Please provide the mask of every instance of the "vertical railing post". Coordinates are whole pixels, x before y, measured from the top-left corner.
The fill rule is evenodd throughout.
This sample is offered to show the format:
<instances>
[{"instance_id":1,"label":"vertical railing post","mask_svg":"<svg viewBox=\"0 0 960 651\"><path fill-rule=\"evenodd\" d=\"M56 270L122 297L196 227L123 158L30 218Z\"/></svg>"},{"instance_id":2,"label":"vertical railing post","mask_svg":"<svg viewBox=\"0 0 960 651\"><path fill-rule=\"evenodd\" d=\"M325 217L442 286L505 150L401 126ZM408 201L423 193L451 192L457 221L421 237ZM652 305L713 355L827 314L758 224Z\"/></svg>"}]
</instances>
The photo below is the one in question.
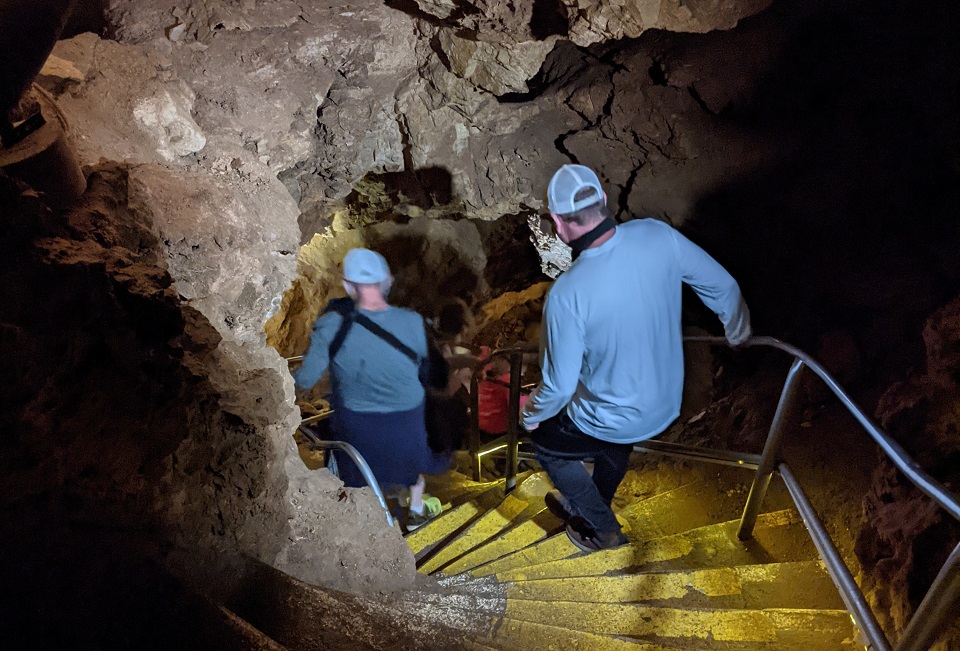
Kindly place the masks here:
<instances>
[{"instance_id":1,"label":"vertical railing post","mask_svg":"<svg viewBox=\"0 0 960 651\"><path fill-rule=\"evenodd\" d=\"M960 544L953 551L943 566L912 617L894 651L927 651L937 640L940 636L948 630L953 619L960 615Z\"/></svg>"},{"instance_id":2,"label":"vertical railing post","mask_svg":"<svg viewBox=\"0 0 960 651\"><path fill-rule=\"evenodd\" d=\"M519 421L522 362L522 353L514 352L509 356L510 366L510 379L507 428L508 439L507 445L505 491L509 492L515 488L518 471Z\"/></svg>"},{"instance_id":3,"label":"vertical railing post","mask_svg":"<svg viewBox=\"0 0 960 651\"><path fill-rule=\"evenodd\" d=\"M774 471L780 457L783 425L798 389L799 381L804 364L802 360L795 358L788 372L778 405L772 421L762 455L748 497L737 534L740 540L746 540L752 537L753 530Z\"/></svg>"},{"instance_id":4,"label":"vertical railing post","mask_svg":"<svg viewBox=\"0 0 960 651\"><path fill-rule=\"evenodd\" d=\"M468 442L472 468L471 467L473 481L480 482L482 479L481 466L481 460L479 455L480 447L479 404L479 398L478 393L479 381L478 374L480 369L475 369L471 376L470 399L471 403L470 426L468 434Z\"/></svg>"}]
</instances>

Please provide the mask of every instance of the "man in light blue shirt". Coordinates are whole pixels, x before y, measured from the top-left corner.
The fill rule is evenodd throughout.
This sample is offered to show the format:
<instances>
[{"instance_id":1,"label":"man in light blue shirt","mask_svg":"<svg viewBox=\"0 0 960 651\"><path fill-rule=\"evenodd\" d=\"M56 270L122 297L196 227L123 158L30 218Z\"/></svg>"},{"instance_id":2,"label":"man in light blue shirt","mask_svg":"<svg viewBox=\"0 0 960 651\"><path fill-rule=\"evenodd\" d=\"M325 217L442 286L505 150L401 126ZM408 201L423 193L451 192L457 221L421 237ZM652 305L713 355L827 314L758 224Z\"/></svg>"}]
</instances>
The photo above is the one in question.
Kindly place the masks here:
<instances>
[{"instance_id":1,"label":"man in light blue shirt","mask_svg":"<svg viewBox=\"0 0 960 651\"><path fill-rule=\"evenodd\" d=\"M609 505L626 472L633 444L661 434L679 414L683 385L681 293L685 282L721 320L729 344L738 346L750 338L750 314L736 282L720 264L668 224L649 218L616 225L605 206L606 197L595 173L582 165L564 165L555 173L548 188L548 205L558 237L573 248L574 264L556 280L545 302L541 332L542 380L525 404L521 419L534 444L538 460L558 490L547 495L547 507L567 522L567 533L576 546L588 551L617 547L627 541ZM595 463L592 477L581 462L589 459Z\"/></svg>"}]
</instances>

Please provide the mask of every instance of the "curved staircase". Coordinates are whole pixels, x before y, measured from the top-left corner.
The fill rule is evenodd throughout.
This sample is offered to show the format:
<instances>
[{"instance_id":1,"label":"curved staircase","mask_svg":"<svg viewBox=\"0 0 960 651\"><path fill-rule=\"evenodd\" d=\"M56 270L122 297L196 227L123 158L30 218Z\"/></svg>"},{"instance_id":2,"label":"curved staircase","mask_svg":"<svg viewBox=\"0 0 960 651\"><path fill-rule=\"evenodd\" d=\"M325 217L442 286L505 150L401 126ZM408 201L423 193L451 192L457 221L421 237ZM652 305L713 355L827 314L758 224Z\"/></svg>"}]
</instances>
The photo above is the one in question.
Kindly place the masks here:
<instances>
[{"instance_id":1,"label":"curved staircase","mask_svg":"<svg viewBox=\"0 0 960 651\"><path fill-rule=\"evenodd\" d=\"M751 475L739 469L665 464L628 475L614 504L631 544L612 550L584 554L563 533L562 523L545 508L543 497L552 487L542 472L522 474L515 490L505 494L503 482L479 483L455 473L434 480L427 489L445 503L444 514L406 536L420 572L438 577L443 592L412 597L425 609L441 610L448 625L461 618L464 649L672 651L694 649L749 651L764 649L826 650L864 648L856 643L854 626L801 521L783 487L773 484L751 540L742 543L735 535Z\"/></svg>"}]
</instances>

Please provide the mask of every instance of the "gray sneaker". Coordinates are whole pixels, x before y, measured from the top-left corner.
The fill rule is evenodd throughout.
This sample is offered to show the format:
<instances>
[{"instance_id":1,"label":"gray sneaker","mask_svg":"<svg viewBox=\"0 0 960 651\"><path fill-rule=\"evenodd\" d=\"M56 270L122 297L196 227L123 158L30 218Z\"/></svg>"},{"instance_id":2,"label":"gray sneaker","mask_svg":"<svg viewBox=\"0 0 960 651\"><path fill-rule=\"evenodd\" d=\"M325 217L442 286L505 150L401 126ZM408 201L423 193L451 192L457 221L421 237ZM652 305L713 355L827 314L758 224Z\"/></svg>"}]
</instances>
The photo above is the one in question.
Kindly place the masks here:
<instances>
[{"instance_id":1,"label":"gray sneaker","mask_svg":"<svg viewBox=\"0 0 960 651\"><path fill-rule=\"evenodd\" d=\"M586 552L592 552L606 550L615 549L629 543L629 541L622 531L615 531L585 535L579 532L573 527L568 525L566 529L566 533L571 542L579 549Z\"/></svg>"}]
</instances>

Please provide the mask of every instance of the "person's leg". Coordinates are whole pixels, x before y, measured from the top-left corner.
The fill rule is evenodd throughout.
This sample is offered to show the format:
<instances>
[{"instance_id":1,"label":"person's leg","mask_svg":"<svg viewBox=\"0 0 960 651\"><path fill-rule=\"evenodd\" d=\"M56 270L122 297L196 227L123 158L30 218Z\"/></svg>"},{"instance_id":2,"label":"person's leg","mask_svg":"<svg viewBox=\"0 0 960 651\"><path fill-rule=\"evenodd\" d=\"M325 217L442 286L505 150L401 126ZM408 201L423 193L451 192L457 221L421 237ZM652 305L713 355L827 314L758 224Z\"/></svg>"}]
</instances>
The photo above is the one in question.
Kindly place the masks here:
<instances>
[{"instance_id":1,"label":"person's leg","mask_svg":"<svg viewBox=\"0 0 960 651\"><path fill-rule=\"evenodd\" d=\"M593 480L580 459L556 456L550 451L534 443L537 460L545 471L556 489L566 498L566 508L573 514L580 517L595 531L619 530L619 525L608 503L601 496Z\"/></svg>"},{"instance_id":2,"label":"person's leg","mask_svg":"<svg viewBox=\"0 0 960 651\"><path fill-rule=\"evenodd\" d=\"M632 444L615 445L611 444L594 456L594 468L592 477L599 493L607 505L611 504L615 494L626 473L633 448Z\"/></svg>"},{"instance_id":3,"label":"person's leg","mask_svg":"<svg viewBox=\"0 0 960 651\"><path fill-rule=\"evenodd\" d=\"M587 458L594 458L606 448L606 444L581 432L563 412L558 415L541 423L539 427L530 434L538 461L567 502L566 506L570 512L584 519L596 531L619 531L620 527L610 507L610 500L604 498L594 480L581 462ZM603 478L612 480L612 474ZM606 490L607 480L603 484Z\"/></svg>"},{"instance_id":4,"label":"person's leg","mask_svg":"<svg viewBox=\"0 0 960 651\"><path fill-rule=\"evenodd\" d=\"M423 514L424 510L423 496L425 488L425 479L423 475L419 475L417 482L409 487L410 493L410 502L409 506L410 510L418 514Z\"/></svg>"}]
</instances>

